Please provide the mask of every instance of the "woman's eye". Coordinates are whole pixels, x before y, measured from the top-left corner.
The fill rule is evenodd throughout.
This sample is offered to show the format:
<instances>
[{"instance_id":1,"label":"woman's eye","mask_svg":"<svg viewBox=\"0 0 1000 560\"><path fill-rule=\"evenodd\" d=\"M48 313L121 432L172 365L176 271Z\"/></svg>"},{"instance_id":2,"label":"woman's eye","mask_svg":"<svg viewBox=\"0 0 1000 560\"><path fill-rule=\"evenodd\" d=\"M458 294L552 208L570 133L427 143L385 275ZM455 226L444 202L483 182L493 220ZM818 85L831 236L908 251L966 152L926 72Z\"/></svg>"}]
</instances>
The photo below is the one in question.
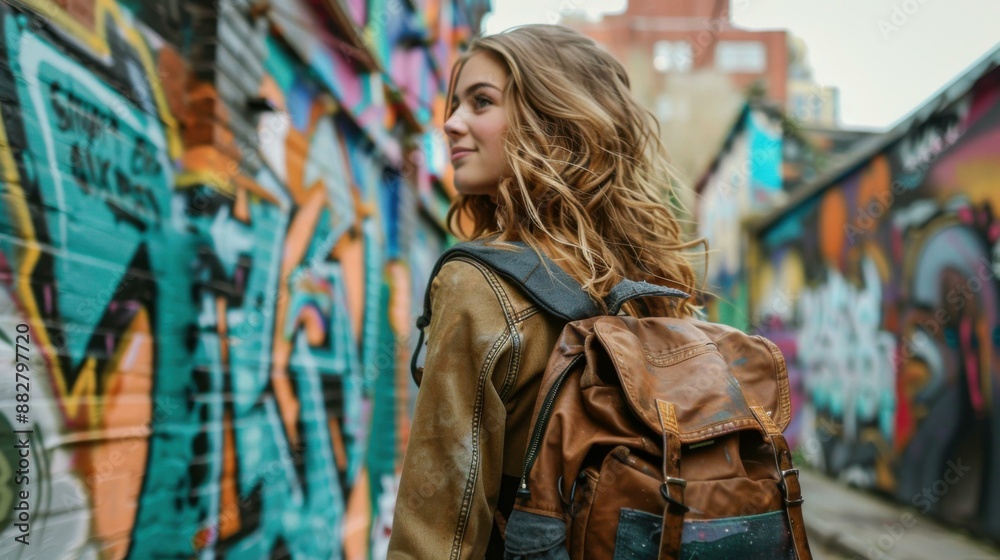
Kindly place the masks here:
<instances>
[{"instance_id":1,"label":"woman's eye","mask_svg":"<svg viewBox=\"0 0 1000 560\"><path fill-rule=\"evenodd\" d=\"M476 96L474 99L474 104L476 108L482 108L493 102L487 97L483 96Z\"/></svg>"}]
</instances>

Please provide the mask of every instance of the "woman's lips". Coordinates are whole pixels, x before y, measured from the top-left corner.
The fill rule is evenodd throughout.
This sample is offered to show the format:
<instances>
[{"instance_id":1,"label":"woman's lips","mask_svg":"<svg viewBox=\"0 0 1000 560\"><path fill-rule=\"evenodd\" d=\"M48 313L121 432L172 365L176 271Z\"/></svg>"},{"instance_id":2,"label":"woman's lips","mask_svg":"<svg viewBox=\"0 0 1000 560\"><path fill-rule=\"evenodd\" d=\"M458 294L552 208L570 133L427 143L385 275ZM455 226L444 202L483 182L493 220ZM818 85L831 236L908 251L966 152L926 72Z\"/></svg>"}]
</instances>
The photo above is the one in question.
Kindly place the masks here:
<instances>
[{"instance_id":1,"label":"woman's lips","mask_svg":"<svg viewBox=\"0 0 1000 560\"><path fill-rule=\"evenodd\" d=\"M473 150L466 150L457 150L452 153L451 159L453 162L473 152Z\"/></svg>"}]
</instances>

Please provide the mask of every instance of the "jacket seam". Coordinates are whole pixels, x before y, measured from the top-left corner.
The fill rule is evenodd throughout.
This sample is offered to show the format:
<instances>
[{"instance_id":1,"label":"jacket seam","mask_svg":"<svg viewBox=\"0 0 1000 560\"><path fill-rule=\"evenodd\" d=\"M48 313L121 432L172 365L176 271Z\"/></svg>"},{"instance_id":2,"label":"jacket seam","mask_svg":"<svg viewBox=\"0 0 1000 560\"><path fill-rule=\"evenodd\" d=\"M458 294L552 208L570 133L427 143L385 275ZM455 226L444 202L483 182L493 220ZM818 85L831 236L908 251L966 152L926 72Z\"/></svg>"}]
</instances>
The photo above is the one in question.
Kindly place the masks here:
<instances>
[{"instance_id":1,"label":"jacket seam","mask_svg":"<svg viewBox=\"0 0 1000 560\"><path fill-rule=\"evenodd\" d=\"M489 283L503 310L506 323L506 333L509 337L511 342L511 357L498 393L502 402L506 403L506 399L515 386L520 368L520 362L522 351L521 341L517 327L517 316L525 312L514 314L514 307L506 290L493 271L488 267L476 261L460 259L476 267L484 276Z\"/></svg>"},{"instance_id":2,"label":"jacket seam","mask_svg":"<svg viewBox=\"0 0 1000 560\"><path fill-rule=\"evenodd\" d=\"M476 399L474 406L472 428L472 460L462 499L457 526L450 556L450 560L458 560L461 556L461 551L470 516L472 498L479 475L479 467L481 458L480 437L482 426L483 405L486 383L492 383L490 371L503 346L517 337L512 335L513 325L511 318L512 307L506 293L500 285L492 271L476 262L465 259L457 259L472 265L479 270L490 285L499 302L505 318L506 328L497 338L484 359L479 375ZM504 385L519 360L520 345L512 342L513 351Z\"/></svg>"},{"instance_id":3,"label":"jacket seam","mask_svg":"<svg viewBox=\"0 0 1000 560\"><path fill-rule=\"evenodd\" d=\"M533 305L526 308L520 312L514 315L512 319L517 323L523 322L527 319L539 313L541 310L537 305Z\"/></svg>"},{"instance_id":4,"label":"jacket seam","mask_svg":"<svg viewBox=\"0 0 1000 560\"><path fill-rule=\"evenodd\" d=\"M517 367L512 370L513 375L507 375L501 388L500 393L500 399L507 405L507 400L516 385L521 370L520 365L521 352L519 351L521 344L524 324L527 319L539 313L541 309L536 306L532 306L514 316L514 323L511 328L511 334L512 342L518 347L517 356ZM514 363L513 356L511 362Z\"/></svg>"},{"instance_id":5,"label":"jacket seam","mask_svg":"<svg viewBox=\"0 0 1000 560\"><path fill-rule=\"evenodd\" d=\"M511 342L512 355L509 361L508 371L505 375L503 383L498 393L501 401L505 404L508 396L515 386L520 368L519 364L521 341L520 333L515 327L510 326L506 334L506 338Z\"/></svg>"},{"instance_id":6,"label":"jacket seam","mask_svg":"<svg viewBox=\"0 0 1000 560\"><path fill-rule=\"evenodd\" d=\"M517 368L514 369L514 373L506 375L503 384L498 392L500 400L506 405L506 399L509 393L513 388L517 377L516 373L519 369L519 363ZM510 342L512 348L520 345L520 337L518 332L513 330L507 330L502 336L503 339ZM513 362L513 357L510 361Z\"/></svg>"},{"instance_id":7,"label":"jacket seam","mask_svg":"<svg viewBox=\"0 0 1000 560\"><path fill-rule=\"evenodd\" d=\"M512 387L516 379L519 366L521 349L520 338L518 335L515 324L512 318L513 314L513 306L506 291L503 286L496 277L491 270L487 269L484 272L503 308L506 324L506 331L509 337L511 344L511 357L508 361L508 366L499 392L502 403L505 399L502 393L509 384Z\"/></svg>"},{"instance_id":8,"label":"jacket seam","mask_svg":"<svg viewBox=\"0 0 1000 560\"><path fill-rule=\"evenodd\" d=\"M483 403L486 385L489 381L489 372L500 350L505 344L508 337L502 334L495 341L485 358L480 370L476 399L474 406L472 428L472 460L460 509L458 524L453 542L450 558L454 560L460 558L464 535L468 525L472 498L479 475L479 466L481 458L480 437L482 427Z\"/></svg>"}]
</instances>

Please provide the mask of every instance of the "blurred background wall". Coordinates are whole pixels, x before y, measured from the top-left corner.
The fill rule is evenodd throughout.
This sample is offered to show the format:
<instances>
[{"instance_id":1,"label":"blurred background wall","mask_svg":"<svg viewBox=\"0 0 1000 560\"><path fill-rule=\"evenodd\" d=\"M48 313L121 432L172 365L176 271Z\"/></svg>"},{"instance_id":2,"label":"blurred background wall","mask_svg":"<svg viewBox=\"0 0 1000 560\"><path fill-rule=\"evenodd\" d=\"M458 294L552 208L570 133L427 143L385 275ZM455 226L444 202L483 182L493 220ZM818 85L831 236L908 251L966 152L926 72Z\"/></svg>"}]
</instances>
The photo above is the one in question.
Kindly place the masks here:
<instances>
[{"instance_id":1,"label":"blurred background wall","mask_svg":"<svg viewBox=\"0 0 1000 560\"><path fill-rule=\"evenodd\" d=\"M691 232L707 240L711 251L704 270L706 317L773 338L784 351L792 380L795 420L786 433L807 462L846 483L863 486L957 526L1000 540L1000 317L1000 225L995 217L1000 206L1000 46L990 49L915 108L898 108L905 116L884 130L842 126L839 87L817 83L805 41L782 28L751 30L734 25L733 9L748 9L746 2L715 0L630 0L620 10L596 19L582 13L565 21L597 40L626 65L635 94L661 122L661 135L678 175L679 196L692 212ZM858 12L858 33L881 34L883 51L900 17L871 22ZM909 62L902 54L883 70L890 75ZM841 57L866 56L844 50Z\"/></svg>"},{"instance_id":2,"label":"blurred background wall","mask_svg":"<svg viewBox=\"0 0 1000 560\"><path fill-rule=\"evenodd\" d=\"M997 399L1000 376L1000 223L997 219L1000 197L1000 47L889 131L863 141L856 151L813 182L792 193L787 204L747 224L747 288L750 294L749 323L779 344L789 362L798 409L797 426L789 427L806 459L844 481L884 492L919 511L1000 539L1000 415Z\"/></svg>"},{"instance_id":3,"label":"blurred background wall","mask_svg":"<svg viewBox=\"0 0 1000 560\"><path fill-rule=\"evenodd\" d=\"M792 383L794 421L786 432L806 461L845 482L883 493L919 511L996 539L1000 538L1000 416L996 402L1000 380L1000 285L1000 225L996 218L1000 192L1000 47L991 51L887 132L850 131L804 125L767 100L751 95L711 163L696 185L698 233L710 242L707 317L769 336L784 351Z\"/></svg>"},{"instance_id":4,"label":"blurred background wall","mask_svg":"<svg viewBox=\"0 0 1000 560\"><path fill-rule=\"evenodd\" d=\"M0 353L4 364L14 364L16 325L30 328L30 400L26 415L15 414L14 376L0 384L0 457L0 556L7 558L187 558L204 555L237 558L363 558L385 554L397 476L408 430L410 326L430 268L447 239L441 224L452 188L445 167L446 144L431 124L441 115L448 70L459 46L476 33L488 0L222 0L24 0L0 3ZM16 485L13 429L33 429L30 482ZM30 490L31 546L14 543L14 498L20 489Z\"/></svg>"}]
</instances>

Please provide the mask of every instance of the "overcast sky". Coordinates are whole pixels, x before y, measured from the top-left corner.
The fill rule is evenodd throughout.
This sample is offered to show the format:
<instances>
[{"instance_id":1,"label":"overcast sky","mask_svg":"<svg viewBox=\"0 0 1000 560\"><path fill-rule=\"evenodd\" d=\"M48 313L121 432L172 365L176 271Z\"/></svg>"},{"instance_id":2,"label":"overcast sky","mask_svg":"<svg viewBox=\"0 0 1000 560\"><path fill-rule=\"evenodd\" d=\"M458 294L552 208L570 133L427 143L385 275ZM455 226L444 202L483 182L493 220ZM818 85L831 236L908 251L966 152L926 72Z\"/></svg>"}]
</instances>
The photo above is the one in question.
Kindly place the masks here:
<instances>
[{"instance_id":1,"label":"overcast sky","mask_svg":"<svg viewBox=\"0 0 1000 560\"><path fill-rule=\"evenodd\" d=\"M816 82L840 88L841 124L847 127L886 128L908 114L1000 42L1000 1L989 0L732 0L732 17L736 26L751 29L786 29L806 42ZM556 23L560 13L578 8L596 17L603 11L622 11L626 0L493 0L493 12L485 21L486 33L494 33L512 26L528 23Z\"/></svg>"}]
</instances>

